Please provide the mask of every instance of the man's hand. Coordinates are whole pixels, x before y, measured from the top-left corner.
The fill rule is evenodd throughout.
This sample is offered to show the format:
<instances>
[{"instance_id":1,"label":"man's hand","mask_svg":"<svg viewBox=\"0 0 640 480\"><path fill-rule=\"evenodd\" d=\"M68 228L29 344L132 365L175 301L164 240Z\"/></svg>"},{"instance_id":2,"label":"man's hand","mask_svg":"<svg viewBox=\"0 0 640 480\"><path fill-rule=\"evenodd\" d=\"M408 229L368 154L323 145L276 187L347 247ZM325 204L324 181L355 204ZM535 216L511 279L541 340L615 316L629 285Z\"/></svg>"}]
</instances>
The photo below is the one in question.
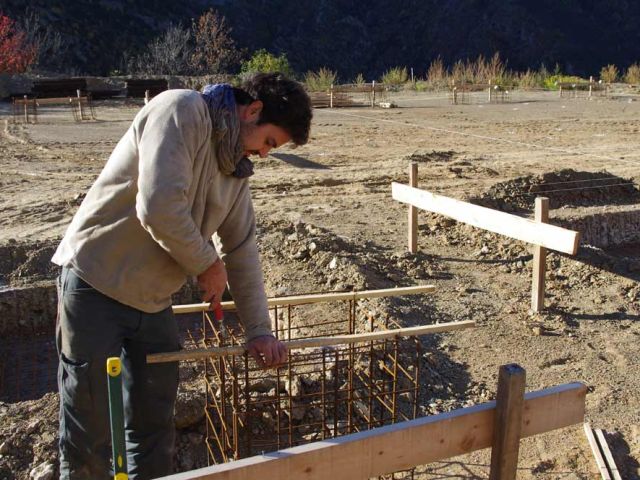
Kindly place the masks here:
<instances>
[{"instance_id":1,"label":"man's hand","mask_svg":"<svg viewBox=\"0 0 640 480\"><path fill-rule=\"evenodd\" d=\"M287 351L284 344L271 335L262 335L254 338L247 343L247 349L250 354L256 361L260 367L275 367L284 364L287 359Z\"/></svg>"},{"instance_id":2,"label":"man's hand","mask_svg":"<svg viewBox=\"0 0 640 480\"><path fill-rule=\"evenodd\" d=\"M221 302L227 281L227 274L225 266L221 259L217 259L214 263L203 272L197 276L198 285L202 293L201 292L203 302L211 302L212 309Z\"/></svg>"}]
</instances>

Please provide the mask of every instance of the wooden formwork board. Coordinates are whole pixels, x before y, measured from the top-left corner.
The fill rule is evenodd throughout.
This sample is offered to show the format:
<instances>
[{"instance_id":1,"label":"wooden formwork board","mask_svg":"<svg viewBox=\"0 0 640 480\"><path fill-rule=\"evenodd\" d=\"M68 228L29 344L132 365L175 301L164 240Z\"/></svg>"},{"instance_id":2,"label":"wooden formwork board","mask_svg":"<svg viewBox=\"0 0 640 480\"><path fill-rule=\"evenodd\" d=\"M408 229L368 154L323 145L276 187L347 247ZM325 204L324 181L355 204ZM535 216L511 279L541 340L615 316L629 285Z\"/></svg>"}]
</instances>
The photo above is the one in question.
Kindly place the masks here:
<instances>
[{"instance_id":1,"label":"wooden formwork board","mask_svg":"<svg viewBox=\"0 0 640 480\"><path fill-rule=\"evenodd\" d=\"M431 293L435 291L434 285L420 285L418 286L404 287L384 289L347 292L340 292L320 294L312 294L267 298L268 307L295 305L303 305L307 304L340 301L358 300L370 298L376 298L400 296L405 295ZM211 309L211 303L200 303L198 304L179 305L173 307L173 314L182 314L200 312L206 311ZM234 301L228 301L221 302L222 310L235 310L236 307Z\"/></svg>"},{"instance_id":2,"label":"wooden formwork board","mask_svg":"<svg viewBox=\"0 0 640 480\"><path fill-rule=\"evenodd\" d=\"M389 339L396 337L407 337L455 331L475 327L476 323L472 321L463 321L459 322L452 322L433 325L426 325L356 334L338 335L291 340L283 342L285 347L289 350L344 345L369 342L374 340ZM161 363L185 360L194 360L215 357L235 355L242 355L245 351L245 346L231 346L229 347L217 347L151 354L147 356L147 363Z\"/></svg>"},{"instance_id":3,"label":"wooden formwork board","mask_svg":"<svg viewBox=\"0 0 640 480\"><path fill-rule=\"evenodd\" d=\"M511 214L491 209L394 182L392 182L392 195L395 200L412 205L424 210L444 215L455 220L486 230L546 248L573 255L577 253L579 242L579 232L573 231L549 224L541 223Z\"/></svg>"},{"instance_id":4,"label":"wooden formwork board","mask_svg":"<svg viewBox=\"0 0 640 480\"><path fill-rule=\"evenodd\" d=\"M338 480L366 479L453 457L491 446L494 431L495 401L483 404L335 438L219 465L165 477L164 480L245 480L257 478L277 479ZM579 383L572 383L525 394L521 433L523 438L584 422L586 385Z\"/></svg>"}]
</instances>

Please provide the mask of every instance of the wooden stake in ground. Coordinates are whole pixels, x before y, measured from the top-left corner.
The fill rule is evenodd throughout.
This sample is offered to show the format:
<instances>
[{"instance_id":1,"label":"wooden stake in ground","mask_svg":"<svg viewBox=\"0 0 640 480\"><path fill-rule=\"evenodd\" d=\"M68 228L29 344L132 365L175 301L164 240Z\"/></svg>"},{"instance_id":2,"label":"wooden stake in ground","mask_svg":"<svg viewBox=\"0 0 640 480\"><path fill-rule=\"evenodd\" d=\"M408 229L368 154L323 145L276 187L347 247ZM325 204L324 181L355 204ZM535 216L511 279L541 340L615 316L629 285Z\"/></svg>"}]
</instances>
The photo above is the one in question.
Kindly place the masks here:
<instances>
[{"instance_id":1,"label":"wooden stake in ground","mask_svg":"<svg viewBox=\"0 0 640 480\"><path fill-rule=\"evenodd\" d=\"M27 123L29 122L28 109L28 99L27 95L24 95L24 119L25 123Z\"/></svg>"},{"instance_id":2,"label":"wooden stake in ground","mask_svg":"<svg viewBox=\"0 0 640 480\"><path fill-rule=\"evenodd\" d=\"M417 207L409 204L408 217L408 248L410 253L416 253L417 251L418 228L417 219ZM409 170L409 186L416 188L418 185L418 166L417 162L411 162Z\"/></svg>"},{"instance_id":3,"label":"wooden stake in ground","mask_svg":"<svg viewBox=\"0 0 640 480\"><path fill-rule=\"evenodd\" d=\"M546 263L547 249L535 244L534 247L532 281L532 288L531 309L535 312L541 312L544 308L545 286ZM549 199L545 197L537 197L535 200L535 212L534 221L542 223L548 223L549 217Z\"/></svg>"},{"instance_id":4,"label":"wooden stake in ground","mask_svg":"<svg viewBox=\"0 0 640 480\"><path fill-rule=\"evenodd\" d=\"M376 96L375 91L375 80L373 80L372 83L372 90L371 103L371 107L374 107L375 105Z\"/></svg>"},{"instance_id":5,"label":"wooden stake in ground","mask_svg":"<svg viewBox=\"0 0 640 480\"><path fill-rule=\"evenodd\" d=\"M490 480L514 480L516 475L520 440L521 436L526 374L523 368L515 364L500 366L499 375L491 458Z\"/></svg>"},{"instance_id":6,"label":"wooden stake in ground","mask_svg":"<svg viewBox=\"0 0 640 480\"><path fill-rule=\"evenodd\" d=\"M82 104L81 96L81 92L78 88L76 91L77 95L78 108L79 112L79 118L81 122L84 118Z\"/></svg>"}]
</instances>

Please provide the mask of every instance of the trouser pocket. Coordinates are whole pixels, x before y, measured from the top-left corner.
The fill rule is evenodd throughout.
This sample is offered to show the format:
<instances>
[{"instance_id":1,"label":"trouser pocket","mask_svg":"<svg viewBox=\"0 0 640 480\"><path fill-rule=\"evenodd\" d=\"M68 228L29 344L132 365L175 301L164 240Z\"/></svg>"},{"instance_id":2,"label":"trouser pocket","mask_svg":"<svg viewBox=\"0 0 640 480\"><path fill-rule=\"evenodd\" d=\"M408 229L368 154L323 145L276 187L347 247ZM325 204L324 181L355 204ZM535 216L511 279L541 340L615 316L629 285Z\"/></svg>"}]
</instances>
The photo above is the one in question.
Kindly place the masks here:
<instances>
[{"instance_id":1,"label":"trouser pocket","mask_svg":"<svg viewBox=\"0 0 640 480\"><path fill-rule=\"evenodd\" d=\"M90 412L92 408L92 394L89 362L77 362L69 359L61 352L60 357L58 377L59 385L59 391L63 407L70 412Z\"/></svg>"}]
</instances>

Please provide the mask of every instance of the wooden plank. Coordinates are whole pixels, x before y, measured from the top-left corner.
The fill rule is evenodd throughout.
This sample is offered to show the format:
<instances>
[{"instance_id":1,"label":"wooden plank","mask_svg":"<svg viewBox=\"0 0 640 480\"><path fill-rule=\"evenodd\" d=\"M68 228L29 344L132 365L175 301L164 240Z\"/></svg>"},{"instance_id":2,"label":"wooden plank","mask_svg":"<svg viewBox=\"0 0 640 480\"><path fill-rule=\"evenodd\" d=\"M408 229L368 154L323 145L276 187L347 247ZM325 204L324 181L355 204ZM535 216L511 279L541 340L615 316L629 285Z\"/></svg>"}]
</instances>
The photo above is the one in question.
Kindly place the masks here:
<instances>
[{"instance_id":1,"label":"wooden plank","mask_svg":"<svg viewBox=\"0 0 640 480\"><path fill-rule=\"evenodd\" d=\"M496 412L494 422L494 429L491 456L490 480L515 480L517 471L519 449L522 423L522 419L526 378L525 370L517 365L511 364L501 366L499 372L498 387L496 401Z\"/></svg>"},{"instance_id":2,"label":"wooden plank","mask_svg":"<svg viewBox=\"0 0 640 480\"><path fill-rule=\"evenodd\" d=\"M611 480L611 477L608 471L606 464L602 455L599 449L598 444L589 423L584 423L584 430L588 441L591 448L597 465L601 475L602 480Z\"/></svg>"},{"instance_id":3,"label":"wooden plank","mask_svg":"<svg viewBox=\"0 0 640 480\"><path fill-rule=\"evenodd\" d=\"M89 100L86 96L80 97L72 97L50 98L39 98L35 100L39 106L48 105L68 105L74 103L78 103L79 101L83 101L87 102Z\"/></svg>"},{"instance_id":4,"label":"wooden plank","mask_svg":"<svg viewBox=\"0 0 640 480\"><path fill-rule=\"evenodd\" d=\"M545 287L546 261L547 252L545 247L534 245L533 260L531 309L535 312L539 312L544 309ZM537 197L535 200L535 206L534 221L547 224L549 220L549 199L546 197Z\"/></svg>"},{"instance_id":5,"label":"wooden plank","mask_svg":"<svg viewBox=\"0 0 640 480\"><path fill-rule=\"evenodd\" d=\"M366 342L383 339L406 336L406 337L453 331L476 327L475 321L463 321L396 329L356 334L339 335L300 339L283 342L287 350L343 345ZM151 354L147 356L147 363L161 363L188 360L193 360L230 355L242 355L245 351L244 346L238 346L183 350L182 351Z\"/></svg>"},{"instance_id":6,"label":"wooden plank","mask_svg":"<svg viewBox=\"0 0 640 480\"><path fill-rule=\"evenodd\" d=\"M267 301L269 307L295 305L303 305L307 304L340 301L357 300L371 298L391 297L414 294L431 293L435 291L434 285L420 285L417 286L372 290L318 294L301 295L269 298ZM173 307L174 314L182 314L207 311L212 309L210 303L201 303L197 304L179 305ZM233 301L221 302L223 310L235 310L236 307Z\"/></svg>"},{"instance_id":7,"label":"wooden plank","mask_svg":"<svg viewBox=\"0 0 640 480\"><path fill-rule=\"evenodd\" d=\"M417 251L418 230L417 213L417 208L410 204L408 215L408 248L410 253L416 253ZM418 166L417 162L411 162L409 172L409 186L415 188L418 186Z\"/></svg>"},{"instance_id":8,"label":"wooden plank","mask_svg":"<svg viewBox=\"0 0 640 480\"><path fill-rule=\"evenodd\" d=\"M561 252L576 255L579 242L579 233L549 224L543 224L511 214L476 205L393 182L392 187L392 195L395 200L414 205L419 208L444 215L464 223L513 238Z\"/></svg>"},{"instance_id":9,"label":"wooden plank","mask_svg":"<svg viewBox=\"0 0 640 480\"><path fill-rule=\"evenodd\" d=\"M600 429L594 429L594 431L600 447L600 451L601 451L607 464L609 471L613 480L622 480L621 476L607 442L604 432Z\"/></svg>"},{"instance_id":10,"label":"wooden plank","mask_svg":"<svg viewBox=\"0 0 640 480\"><path fill-rule=\"evenodd\" d=\"M232 462L165 477L164 480L244 480L262 478L267 479L344 480L365 479L445 459L491 446L495 408L495 401L483 404L335 438ZM579 383L572 383L551 388L525 395L522 435L526 437L583 422L586 390L586 385Z\"/></svg>"}]
</instances>

